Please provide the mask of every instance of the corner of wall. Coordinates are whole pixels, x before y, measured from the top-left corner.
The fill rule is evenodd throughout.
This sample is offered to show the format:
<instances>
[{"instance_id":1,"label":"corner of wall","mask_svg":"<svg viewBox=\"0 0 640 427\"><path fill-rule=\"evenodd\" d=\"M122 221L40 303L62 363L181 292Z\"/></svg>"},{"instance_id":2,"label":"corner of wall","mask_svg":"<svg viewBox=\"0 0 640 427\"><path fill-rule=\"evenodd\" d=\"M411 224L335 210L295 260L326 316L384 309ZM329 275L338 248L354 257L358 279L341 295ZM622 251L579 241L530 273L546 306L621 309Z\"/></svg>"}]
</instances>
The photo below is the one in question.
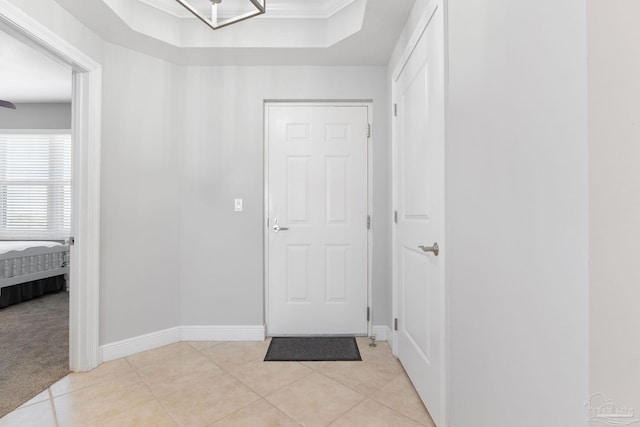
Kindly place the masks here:
<instances>
[{"instance_id":1,"label":"corner of wall","mask_svg":"<svg viewBox=\"0 0 640 427\"><path fill-rule=\"evenodd\" d=\"M184 326L171 328L108 344L100 347L101 361L106 362L178 342L189 341L263 341L265 337L265 325L250 325L248 326Z\"/></svg>"}]
</instances>

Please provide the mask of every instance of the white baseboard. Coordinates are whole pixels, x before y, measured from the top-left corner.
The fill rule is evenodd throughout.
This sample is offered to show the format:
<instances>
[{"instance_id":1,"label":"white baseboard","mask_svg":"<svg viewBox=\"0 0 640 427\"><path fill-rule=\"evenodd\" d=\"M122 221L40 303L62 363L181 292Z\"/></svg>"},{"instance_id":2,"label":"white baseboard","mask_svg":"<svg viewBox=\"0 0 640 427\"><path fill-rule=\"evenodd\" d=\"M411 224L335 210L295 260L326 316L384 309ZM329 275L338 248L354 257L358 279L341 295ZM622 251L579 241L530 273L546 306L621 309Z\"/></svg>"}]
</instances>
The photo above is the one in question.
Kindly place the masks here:
<instances>
[{"instance_id":1,"label":"white baseboard","mask_svg":"<svg viewBox=\"0 0 640 427\"><path fill-rule=\"evenodd\" d=\"M372 326L372 335L376 337L376 341L388 341L391 336L391 332L389 327L387 326L374 326L376 325Z\"/></svg>"},{"instance_id":2,"label":"white baseboard","mask_svg":"<svg viewBox=\"0 0 640 427\"><path fill-rule=\"evenodd\" d=\"M100 347L101 361L106 362L181 341L263 341L265 338L265 327L261 325L259 326L190 326L176 327L143 335L104 345Z\"/></svg>"},{"instance_id":3,"label":"white baseboard","mask_svg":"<svg viewBox=\"0 0 640 427\"><path fill-rule=\"evenodd\" d=\"M180 328L181 330L181 341L261 341L265 339L265 330L264 326L184 326Z\"/></svg>"},{"instance_id":4,"label":"white baseboard","mask_svg":"<svg viewBox=\"0 0 640 427\"><path fill-rule=\"evenodd\" d=\"M143 335L104 345L100 347L100 350L102 362L105 362L129 356L137 353L170 344L180 341L180 326Z\"/></svg>"}]
</instances>

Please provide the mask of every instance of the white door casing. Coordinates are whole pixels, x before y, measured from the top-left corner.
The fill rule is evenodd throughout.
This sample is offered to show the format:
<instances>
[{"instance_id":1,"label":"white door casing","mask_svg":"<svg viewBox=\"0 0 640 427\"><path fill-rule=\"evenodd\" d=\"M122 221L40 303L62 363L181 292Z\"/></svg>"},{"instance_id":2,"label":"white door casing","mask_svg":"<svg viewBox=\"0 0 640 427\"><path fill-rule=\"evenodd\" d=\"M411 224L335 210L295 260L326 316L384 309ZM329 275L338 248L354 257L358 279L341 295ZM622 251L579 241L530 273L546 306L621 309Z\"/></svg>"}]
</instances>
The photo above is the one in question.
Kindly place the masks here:
<instances>
[{"instance_id":1,"label":"white door casing","mask_svg":"<svg viewBox=\"0 0 640 427\"><path fill-rule=\"evenodd\" d=\"M368 106L357 105L265 103L267 190L266 251L267 327L269 336L367 334L368 231L367 227L368 205Z\"/></svg>"},{"instance_id":2,"label":"white door casing","mask_svg":"<svg viewBox=\"0 0 640 427\"><path fill-rule=\"evenodd\" d=\"M399 67L398 72L393 75L393 96L397 115L394 119L394 196L397 221L394 232L394 305L397 322L395 337L395 351L437 426L446 426L446 370L445 263L446 247L444 239L444 28L442 8L436 3L431 7ZM432 247L437 242L440 253L427 252L420 247Z\"/></svg>"},{"instance_id":3,"label":"white door casing","mask_svg":"<svg viewBox=\"0 0 640 427\"><path fill-rule=\"evenodd\" d=\"M73 70L73 121L72 126L73 146L72 230L77 244L70 249L70 275L72 282L70 294L69 344L70 366L71 371L89 371L101 363L99 344L99 269L100 225L100 163L102 66L64 39L14 5L9 2L0 2L0 29L44 53L71 66Z\"/></svg>"}]
</instances>

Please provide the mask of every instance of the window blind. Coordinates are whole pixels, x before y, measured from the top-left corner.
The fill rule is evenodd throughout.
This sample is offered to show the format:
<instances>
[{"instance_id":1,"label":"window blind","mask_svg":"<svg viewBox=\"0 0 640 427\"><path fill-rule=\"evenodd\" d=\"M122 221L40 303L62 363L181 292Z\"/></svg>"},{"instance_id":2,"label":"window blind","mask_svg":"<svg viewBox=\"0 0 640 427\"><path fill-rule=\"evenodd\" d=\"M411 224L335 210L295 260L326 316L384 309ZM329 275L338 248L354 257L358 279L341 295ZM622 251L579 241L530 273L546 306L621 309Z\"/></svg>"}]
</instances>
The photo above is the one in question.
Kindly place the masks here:
<instances>
[{"instance_id":1,"label":"window blind","mask_svg":"<svg viewBox=\"0 0 640 427\"><path fill-rule=\"evenodd\" d=\"M69 236L71 221L71 205L72 151L71 134L54 135L26 134L12 135L0 135L0 238L28 238L63 239Z\"/></svg>"}]
</instances>

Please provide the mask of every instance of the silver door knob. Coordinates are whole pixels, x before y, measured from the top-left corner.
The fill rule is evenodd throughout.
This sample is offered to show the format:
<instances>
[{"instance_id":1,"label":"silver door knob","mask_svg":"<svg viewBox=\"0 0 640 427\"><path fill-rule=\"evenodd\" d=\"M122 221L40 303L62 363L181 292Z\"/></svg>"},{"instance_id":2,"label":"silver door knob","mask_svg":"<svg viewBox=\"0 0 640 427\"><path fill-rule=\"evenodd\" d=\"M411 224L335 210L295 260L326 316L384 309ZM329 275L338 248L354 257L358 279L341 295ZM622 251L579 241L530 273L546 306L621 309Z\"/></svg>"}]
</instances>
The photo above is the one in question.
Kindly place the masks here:
<instances>
[{"instance_id":1,"label":"silver door knob","mask_svg":"<svg viewBox=\"0 0 640 427\"><path fill-rule=\"evenodd\" d=\"M277 217L274 221L273 231L276 233L277 233L280 231L285 231L290 229L287 227L280 227L278 224L278 220Z\"/></svg>"},{"instance_id":2,"label":"silver door knob","mask_svg":"<svg viewBox=\"0 0 640 427\"><path fill-rule=\"evenodd\" d=\"M285 231L290 229L287 227L281 227L277 224L276 223L273 227L274 232Z\"/></svg>"},{"instance_id":3,"label":"silver door knob","mask_svg":"<svg viewBox=\"0 0 640 427\"><path fill-rule=\"evenodd\" d=\"M430 252L434 253L435 256L438 256L439 252L439 247L437 242L433 244L434 245L429 247L425 246L419 246L420 249L425 252Z\"/></svg>"}]
</instances>

